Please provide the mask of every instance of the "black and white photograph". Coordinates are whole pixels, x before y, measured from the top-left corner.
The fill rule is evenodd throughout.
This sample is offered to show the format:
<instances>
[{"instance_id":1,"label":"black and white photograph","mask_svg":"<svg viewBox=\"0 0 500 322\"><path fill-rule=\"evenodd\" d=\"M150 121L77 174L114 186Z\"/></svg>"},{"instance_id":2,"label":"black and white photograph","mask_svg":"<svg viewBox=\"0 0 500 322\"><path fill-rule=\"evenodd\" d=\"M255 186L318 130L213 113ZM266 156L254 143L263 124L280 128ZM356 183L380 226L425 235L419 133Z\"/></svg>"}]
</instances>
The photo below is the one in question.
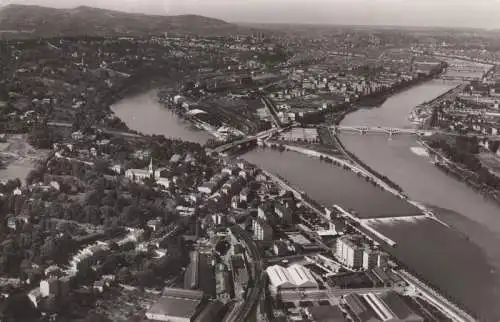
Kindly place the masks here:
<instances>
[{"instance_id":1,"label":"black and white photograph","mask_svg":"<svg viewBox=\"0 0 500 322\"><path fill-rule=\"evenodd\" d=\"M0 0L0 322L500 322L500 0Z\"/></svg>"}]
</instances>

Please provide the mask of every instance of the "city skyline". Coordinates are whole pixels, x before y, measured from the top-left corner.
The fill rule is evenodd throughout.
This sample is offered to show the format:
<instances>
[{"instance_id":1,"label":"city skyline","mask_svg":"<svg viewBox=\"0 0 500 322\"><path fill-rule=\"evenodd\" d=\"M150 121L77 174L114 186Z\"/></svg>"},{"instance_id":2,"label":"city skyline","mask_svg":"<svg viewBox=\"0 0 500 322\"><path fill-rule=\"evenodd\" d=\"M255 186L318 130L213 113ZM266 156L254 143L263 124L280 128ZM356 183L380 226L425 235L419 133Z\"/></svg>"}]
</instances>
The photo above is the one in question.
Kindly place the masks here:
<instances>
[{"instance_id":1,"label":"city skyline","mask_svg":"<svg viewBox=\"0 0 500 322\"><path fill-rule=\"evenodd\" d=\"M60 8L69 8L83 5L107 9L130 12L163 15L195 14L222 19L229 22L254 23L290 23L313 24L350 25L387 25L435 27L469 27L493 29L500 28L500 22L497 18L500 11L500 1L496 0L442 0L438 1L424 0L415 1L409 0L310 0L306 1L300 0L244 0L240 1L224 0L210 0L206 1L194 0L111 0L105 2L93 0L5 0L1 4L25 4L46 6Z\"/></svg>"}]
</instances>

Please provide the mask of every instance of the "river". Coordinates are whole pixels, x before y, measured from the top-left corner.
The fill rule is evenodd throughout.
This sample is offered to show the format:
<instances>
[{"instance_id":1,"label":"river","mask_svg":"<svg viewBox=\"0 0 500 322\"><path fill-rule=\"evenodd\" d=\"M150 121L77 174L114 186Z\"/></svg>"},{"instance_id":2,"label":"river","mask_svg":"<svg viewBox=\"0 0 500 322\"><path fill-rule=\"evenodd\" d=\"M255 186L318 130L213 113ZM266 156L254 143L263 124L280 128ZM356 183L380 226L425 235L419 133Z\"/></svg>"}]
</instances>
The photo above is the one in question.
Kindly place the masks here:
<instances>
[{"instance_id":1,"label":"river","mask_svg":"<svg viewBox=\"0 0 500 322\"><path fill-rule=\"evenodd\" d=\"M464 184L448 176L431 164L429 159L413 152L412 148L419 147L415 137L399 136L390 139L385 135L340 134L340 137L347 149L356 154L361 160L399 185L411 199L432 206L439 218L454 228L448 228L434 220L426 219L382 221L371 225L398 244L395 248L386 248L390 253L411 268L422 278L484 321L498 321L500 317L500 250L500 208L488 201ZM372 187L360 186L356 177L347 175L341 170L307 157L290 152L282 153L270 150L255 150L245 155L246 159L286 178L289 182L324 204L336 203L346 208L351 208L358 212L370 211L376 218L380 213L405 212L399 203L395 203L370 192ZM412 124L407 119L409 112L423 102L431 100L455 86L437 81L431 81L395 95L387 100L380 108L362 109L347 116L341 125L385 126L399 128L411 128Z\"/></svg>"},{"instance_id":2,"label":"river","mask_svg":"<svg viewBox=\"0 0 500 322\"><path fill-rule=\"evenodd\" d=\"M128 97L118 102L111 107L116 116L120 118L131 129L147 135L154 135L152 134L164 135L170 138L180 138L187 141L203 144L213 137L208 133L195 128L191 123L180 118L176 114L159 103L157 93L158 89L153 89L146 92Z\"/></svg>"},{"instance_id":3,"label":"river","mask_svg":"<svg viewBox=\"0 0 500 322\"><path fill-rule=\"evenodd\" d=\"M487 200L463 183L447 175L434 166L426 156L414 153L411 149L419 146L415 138L402 136L389 140L386 136L370 135L341 134L340 137L346 148L375 170L386 176L401 187L411 199L415 200L434 207L439 218L452 226L459 232L467 236L469 241L458 240L451 231L443 229L434 223L424 222L379 224L375 227L399 242L398 255L423 273L427 271L428 278L435 284L443 288L485 320L499 321L500 317L500 310L498 306L500 302L500 279L498 275L500 268L500 207L492 202ZM438 81L431 81L394 96L385 102L380 108L360 110L347 116L341 125L365 125L407 128L412 126L406 118L415 105L430 100L453 87ZM429 266L436 266L434 273Z\"/></svg>"},{"instance_id":4,"label":"river","mask_svg":"<svg viewBox=\"0 0 500 322\"><path fill-rule=\"evenodd\" d=\"M401 136L390 140L384 135L353 135L340 135L346 147L374 169L385 175L402 187L411 199L433 206L442 220L452 225L453 230L431 219L399 220L375 223L374 227L398 243L396 248L386 248L390 253L415 271L426 281L438 288L484 321L498 321L500 317L500 279L497 273L500 269L500 209L477 194L465 185L446 175L433 166L426 158L413 153L410 148L418 146L415 138ZM388 214L401 215L415 213L413 207L369 184L353 174L324 162L292 152L280 152L268 149L258 149L245 154L245 158L267 170L285 177L290 183L325 205L337 204L354 210L362 216L382 217ZM146 134L162 134L168 137L177 137L201 143L210 138L208 134L198 131L169 111L164 109L157 101L155 90L147 93L131 97L115 104L113 110L130 128ZM450 85L432 81L415 87L390 98L379 108L360 110L347 116L343 123L347 125L362 125L404 127L412 127L407 120L408 112L418 104L430 100L449 89Z\"/></svg>"}]
</instances>

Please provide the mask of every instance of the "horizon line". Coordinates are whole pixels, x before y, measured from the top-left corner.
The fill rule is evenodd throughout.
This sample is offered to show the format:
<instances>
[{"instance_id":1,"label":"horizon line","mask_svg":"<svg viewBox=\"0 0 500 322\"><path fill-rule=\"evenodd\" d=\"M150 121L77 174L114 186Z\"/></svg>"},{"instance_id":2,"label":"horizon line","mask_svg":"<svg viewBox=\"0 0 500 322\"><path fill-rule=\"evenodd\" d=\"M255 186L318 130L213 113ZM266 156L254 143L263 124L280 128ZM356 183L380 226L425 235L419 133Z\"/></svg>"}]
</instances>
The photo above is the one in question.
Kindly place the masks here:
<instances>
[{"instance_id":1,"label":"horizon line","mask_svg":"<svg viewBox=\"0 0 500 322\"><path fill-rule=\"evenodd\" d=\"M345 24L331 23L301 22L276 22L254 21L241 21L206 15L194 13L164 14L149 13L133 11L125 11L113 9L103 8L85 5L81 5L72 7L54 7L35 4L0 3L0 11L6 7L12 6L27 7L35 7L62 10L69 10L81 8L88 8L106 11L111 11L129 14L133 14L159 17L188 16L199 16L223 21L227 23L239 25L286 25L291 26L295 25L299 26L316 27L350 27L373 28L403 28L407 29L416 28L432 30L433 29L469 30L482 31L500 31L500 27L490 27L458 26L436 25L404 25L387 23L389 24Z\"/></svg>"}]
</instances>

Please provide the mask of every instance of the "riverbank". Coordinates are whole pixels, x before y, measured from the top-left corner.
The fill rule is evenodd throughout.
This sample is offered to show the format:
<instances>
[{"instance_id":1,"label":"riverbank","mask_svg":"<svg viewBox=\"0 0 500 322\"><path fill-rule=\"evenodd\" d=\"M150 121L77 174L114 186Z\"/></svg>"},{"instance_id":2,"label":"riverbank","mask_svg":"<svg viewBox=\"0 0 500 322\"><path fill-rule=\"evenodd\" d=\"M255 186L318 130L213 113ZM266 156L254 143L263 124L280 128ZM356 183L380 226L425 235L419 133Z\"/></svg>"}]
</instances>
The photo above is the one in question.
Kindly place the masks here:
<instances>
[{"instance_id":1,"label":"riverbank","mask_svg":"<svg viewBox=\"0 0 500 322\"><path fill-rule=\"evenodd\" d=\"M156 89L150 89L145 92L136 95L132 95L113 104L111 108L113 113L117 117L130 129L144 135L163 135L168 138L175 138L197 143L204 146L209 140L213 138L208 132L196 128L190 123L179 117L172 111L162 107L158 100Z\"/></svg>"},{"instance_id":2,"label":"riverbank","mask_svg":"<svg viewBox=\"0 0 500 322\"><path fill-rule=\"evenodd\" d=\"M431 162L439 169L448 175L464 183L486 198L494 202L500 207L500 193L492 188L487 188L481 183L476 180L472 179L470 175L471 171L465 169L460 166L447 158L439 151L430 147L427 143L422 140L418 140L419 144L423 146L430 158L435 158ZM473 175L478 175L474 173Z\"/></svg>"},{"instance_id":3,"label":"riverbank","mask_svg":"<svg viewBox=\"0 0 500 322\"><path fill-rule=\"evenodd\" d=\"M464 84L458 84L458 85L428 102L424 102L418 105L412 109L408 116L408 119L411 123L419 126L419 128L424 128L424 126L429 120L433 114L434 105L442 100L446 99L449 95L450 96L454 95L460 91L464 89Z\"/></svg>"},{"instance_id":4,"label":"riverbank","mask_svg":"<svg viewBox=\"0 0 500 322\"><path fill-rule=\"evenodd\" d=\"M444 71L442 69L434 72L428 75L422 76L417 76L417 78L409 80L396 84L389 88L377 93L373 93L366 95L361 96L360 98L353 102L354 103L359 106L366 107L378 107L382 105L386 100L392 96L409 89L414 86L416 86L436 78L439 75Z\"/></svg>"},{"instance_id":5,"label":"riverbank","mask_svg":"<svg viewBox=\"0 0 500 322\"><path fill-rule=\"evenodd\" d=\"M436 79L437 75L432 75L424 77L417 79L419 80L414 80L407 83L399 84L398 86L385 90L384 92L366 95L361 97L357 100L352 103L348 109L343 112L340 116L335 117L333 125L339 125L343 121L346 116L361 109L368 109L377 108L381 106L391 97L397 94L402 93L411 89L416 86L423 84L434 79ZM373 104L373 102L377 102L377 104Z\"/></svg>"}]
</instances>

